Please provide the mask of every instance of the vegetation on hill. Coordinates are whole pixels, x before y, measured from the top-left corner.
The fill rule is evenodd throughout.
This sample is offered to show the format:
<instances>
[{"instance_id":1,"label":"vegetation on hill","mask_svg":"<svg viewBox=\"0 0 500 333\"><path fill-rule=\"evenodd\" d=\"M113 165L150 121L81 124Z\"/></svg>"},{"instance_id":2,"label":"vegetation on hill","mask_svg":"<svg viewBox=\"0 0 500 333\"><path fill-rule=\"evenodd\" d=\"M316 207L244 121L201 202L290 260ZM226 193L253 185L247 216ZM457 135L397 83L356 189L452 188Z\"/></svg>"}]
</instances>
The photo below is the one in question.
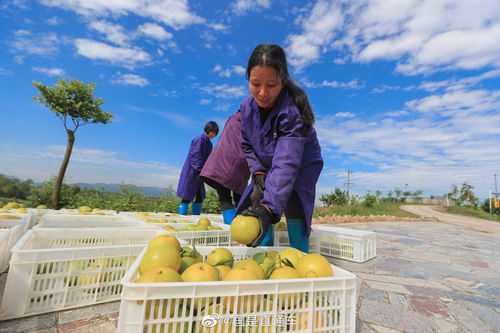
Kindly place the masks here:
<instances>
[{"instance_id":1,"label":"vegetation on hill","mask_svg":"<svg viewBox=\"0 0 500 333\"><path fill-rule=\"evenodd\" d=\"M61 206L67 208L77 208L81 206L88 206L92 208L108 209L122 211L176 212L180 201L175 195L175 190L170 185L160 197L150 197L143 194L131 185L121 185L119 193L101 188L83 188L77 185L71 185L63 184L61 188L60 201ZM398 208L403 203L406 197L413 195L421 195L421 190L413 193L397 190L390 191L384 196L381 191L369 192L363 196L353 195L348 195L346 191L336 188L331 193L321 195L319 200L323 203L323 207L315 206L314 217L337 215L363 216L380 215L402 217L418 217ZM27 207L35 207L39 205L48 205L51 201L52 192L56 181L55 177L37 187L31 179L24 181L14 178L9 178L0 174L0 207L9 202L23 203ZM450 207L450 213L474 216L482 218L489 218L489 204L486 200L481 208L471 205L469 201L456 200L462 206ZM217 192L210 188L203 203L203 213L220 213ZM498 221L500 217L500 207L492 212ZM471 193L461 196L471 200ZM465 192L470 191L470 187L464 187ZM457 193L463 193L459 187ZM474 203L479 202L472 199Z\"/></svg>"}]
</instances>

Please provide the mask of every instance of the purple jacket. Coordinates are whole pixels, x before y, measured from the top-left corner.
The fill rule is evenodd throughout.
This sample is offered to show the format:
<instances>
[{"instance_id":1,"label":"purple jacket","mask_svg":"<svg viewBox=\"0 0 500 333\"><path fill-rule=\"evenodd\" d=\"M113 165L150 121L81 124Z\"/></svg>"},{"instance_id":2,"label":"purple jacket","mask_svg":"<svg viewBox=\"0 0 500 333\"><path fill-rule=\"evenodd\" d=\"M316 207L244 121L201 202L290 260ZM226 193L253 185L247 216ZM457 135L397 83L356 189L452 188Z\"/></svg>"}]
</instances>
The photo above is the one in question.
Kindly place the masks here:
<instances>
[{"instance_id":1,"label":"purple jacket","mask_svg":"<svg viewBox=\"0 0 500 333\"><path fill-rule=\"evenodd\" d=\"M299 111L290 95L283 89L264 124L262 124L257 104L251 96L243 101L240 108L242 116L241 127L242 145L252 174L257 171L263 171L267 173L266 182L266 189L261 203L269 207L274 213L279 215L283 214L292 191L297 193L302 204L306 221L307 231L309 235L314 205L316 184L323 166L323 160L321 156L321 150L314 127L306 131ZM248 207L248 198L251 193L253 184L249 184L240 201L238 212Z\"/></svg>"},{"instance_id":2,"label":"purple jacket","mask_svg":"<svg viewBox=\"0 0 500 333\"><path fill-rule=\"evenodd\" d=\"M247 186L250 173L246 159L241 146L241 113L239 111L229 117L225 125L224 129L218 142L214 149L208 158L201 172L200 176L204 177L216 182L229 189L241 195Z\"/></svg>"},{"instance_id":3,"label":"purple jacket","mask_svg":"<svg viewBox=\"0 0 500 333\"><path fill-rule=\"evenodd\" d=\"M188 155L183 166L180 177L177 190L177 196L182 199L192 201L198 192L204 200L206 195L205 192L204 183L198 180L198 176L212 150L212 143L205 133L203 133L192 140Z\"/></svg>"}]
</instances>

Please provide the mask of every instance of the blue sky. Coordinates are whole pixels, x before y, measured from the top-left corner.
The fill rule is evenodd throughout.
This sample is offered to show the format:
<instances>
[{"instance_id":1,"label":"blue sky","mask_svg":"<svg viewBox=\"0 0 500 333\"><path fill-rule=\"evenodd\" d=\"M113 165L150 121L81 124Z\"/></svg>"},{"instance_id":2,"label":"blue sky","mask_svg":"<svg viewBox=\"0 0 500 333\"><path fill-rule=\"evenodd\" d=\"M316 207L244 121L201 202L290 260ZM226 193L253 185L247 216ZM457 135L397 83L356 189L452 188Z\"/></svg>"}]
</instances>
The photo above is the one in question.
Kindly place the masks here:
<instances>
[{"instance_id":1,"label":"blue sky","mask_svg":"<svg viewBox=\"0 0 500 333\"><path fill-rule=\"evenodd\" d=\"M260 43L277 43L285 48L290 64L291 76L308 94L317 119L316 124L325 163L318 185L318 193L328 192L337 187L344 188L348 169L353 172L351 192L363 194L367 191L400 189L423 190L425 195L443 195L453 184L470 183L479 197L485 198L493 184L493 174L500 174L500 2L496 0L420 0L295 1L245 0L223 1L143 0L56 0L24 1L4 1L0 6L0 74L2 113L0 128L0 173L43 182L58 172L67 140L63 126L51 112L31 99L37 92L31 81L53 85L59 77L96 83L95 96L105 99L104 110L115 114L115 120L109 125L87 125L78 129L73 153L65 178L66 183L83 182L125 183L157 187L175 186L191 139L202 132L203 125L210 120L216 120L221 128L248 92L244 71L251 51Z\"/></svg>"}]
</instances>

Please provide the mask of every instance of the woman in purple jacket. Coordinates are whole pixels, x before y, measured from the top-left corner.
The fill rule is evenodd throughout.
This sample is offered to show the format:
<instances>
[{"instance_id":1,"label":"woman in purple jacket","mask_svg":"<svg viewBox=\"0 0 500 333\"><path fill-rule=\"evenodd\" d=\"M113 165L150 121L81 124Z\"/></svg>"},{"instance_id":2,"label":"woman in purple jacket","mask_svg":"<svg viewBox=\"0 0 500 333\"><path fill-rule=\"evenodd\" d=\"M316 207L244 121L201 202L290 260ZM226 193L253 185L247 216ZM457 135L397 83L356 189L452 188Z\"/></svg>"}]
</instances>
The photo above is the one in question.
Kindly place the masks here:
<instances>
[{"instance_id":1,"label":"woman in purple jacket","mask_svg":"<svg viewBox=\"0 0 500 333\"><path fill-rule=\"evenodd\" d=\"M203 181L217 191L219 199L219 206L222 212L224 223L231 224L236 212L235 206L239 201L243 192L247 186L250 173L246 159L241 146L241 113L239 110L230 116L227 121L217 144L208 158L200 174Z\"/></svg>"},{"instance_id":2,"label":"woman in purple jacket","mask_svg":"<svg viewBox=\"0 0 500 333\"><path fill-rule=\"evenodd\" d=\"M187 215L189 203L194 200L191 211L193 215L200 215L202 210L202 203L206 195L203 181L199 177L201 171L206 161L212 150L212 143L209 141L218 135L219 129L217 123L213 121L209 121L205 126L204 133L194 138L191 143L188 155L183 166L180 177L177 189L177 194L182 200L178 208L178 214Z\"/></svg>"},{"instance_id":3,"label":"woman in purple jacket","mask_svg":"<svg viewBox=\"0 0 500 333\"><path fill-rule=\"evenodd\" d=\"M248 209L241 214L258 218L261 228L260 236L249 246L268 245L272 244L272 225L278 222L284 212L287 222L288 232L291 246L307 253L309 248L309 238L315 198L315 187L323 166L320 146L313 126L314 115L305 92L289 78L286 57L282 48L278 45L262 44L256 47L250 57L246 72L251 95L243 101L240 108L242 117L241 126L242 144L252 176L253 181L244 192L237 211ZM263 192L263 197L256 203L251 201L251 192ZM253 208L247 209L251 204Z\"/></svg>"}]
</instances>

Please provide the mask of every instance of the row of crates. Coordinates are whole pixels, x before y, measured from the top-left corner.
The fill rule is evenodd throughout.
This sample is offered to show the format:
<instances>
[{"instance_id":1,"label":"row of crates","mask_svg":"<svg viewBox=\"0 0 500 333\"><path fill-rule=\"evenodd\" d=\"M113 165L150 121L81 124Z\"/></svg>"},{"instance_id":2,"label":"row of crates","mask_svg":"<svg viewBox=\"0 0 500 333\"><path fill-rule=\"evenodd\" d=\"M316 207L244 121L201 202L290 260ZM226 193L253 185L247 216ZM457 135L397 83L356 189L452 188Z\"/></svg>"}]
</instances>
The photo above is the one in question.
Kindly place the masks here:
<instances>
[{"instance_id":1,"label":"row of crates","mask_svg":"<svg viewBox=\"0 0 500 333\"><path fill-rule=\"evenodd\" d=\"M138 216L134 214L124 216L103 216L46 214L36 228L56 228L73 227L77 228L90 227L135 227L139 228L150 227L162 228L169 226L179 231L173 232L166 231L167 233L184 240L190 245L219 246L238 246L239 244L232 240L230 233L229 226L219 222L222 218L210 217L212 225L219 226L222 230L189 231L181 230L190 225L195 225L200 217L186 216L175 216L164 218L168 222L144 222L144 219L157 220L161 217L147 216ZM341 259L357 262L364 262L376 257L376 233L368 231L357 230L338 227L320 226L314 225L310 237L310 252ZM288 231L274 231L274 246L290 247Z\"/></svg>"}]
</instances>

